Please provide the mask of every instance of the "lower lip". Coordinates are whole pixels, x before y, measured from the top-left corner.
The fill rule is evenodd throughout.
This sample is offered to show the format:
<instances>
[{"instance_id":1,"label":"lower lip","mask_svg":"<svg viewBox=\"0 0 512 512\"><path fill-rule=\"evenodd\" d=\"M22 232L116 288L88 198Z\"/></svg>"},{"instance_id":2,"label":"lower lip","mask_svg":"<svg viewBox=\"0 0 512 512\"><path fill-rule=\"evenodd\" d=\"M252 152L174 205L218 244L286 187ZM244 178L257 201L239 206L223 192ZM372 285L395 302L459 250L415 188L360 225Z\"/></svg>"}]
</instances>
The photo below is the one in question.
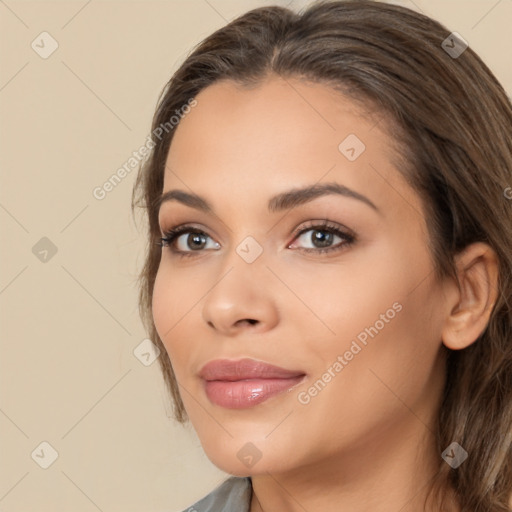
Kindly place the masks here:
<instances>
[{"instance_id":1,"label":"lower lip","mask_svg":"<svg viewBox=\"0 0 512 512\"><path fill-rule=\"evenodd\" d=\"M303 380L304 376L299 376L294 378L256 379L233 381L206 381L205 386L206 394L211 402L222 407L233 409L249 408L259 404L274 396L289 390Z\"/></svg>"}]
</instances>

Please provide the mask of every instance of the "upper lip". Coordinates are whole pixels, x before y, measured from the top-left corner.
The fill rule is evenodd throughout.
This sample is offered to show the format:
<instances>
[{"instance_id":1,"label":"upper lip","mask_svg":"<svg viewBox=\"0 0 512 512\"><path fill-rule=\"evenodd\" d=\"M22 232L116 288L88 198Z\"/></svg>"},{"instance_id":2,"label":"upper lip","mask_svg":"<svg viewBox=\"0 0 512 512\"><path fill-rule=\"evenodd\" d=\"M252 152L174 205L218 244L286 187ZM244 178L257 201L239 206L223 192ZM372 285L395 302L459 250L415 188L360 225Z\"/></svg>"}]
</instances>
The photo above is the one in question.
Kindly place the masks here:
<instances>
[{"instance_id":1,"label":"upper lip","mask_svg":"<svg viewBox=\"0 0 512 512\"><path fill-rule=\"evenodd\" d=\"M226 381L234 381L252 379L286 379L305 375L305 372L298 370L290 370L252 359L248 358L235 360L221 359L211 361L204 365L200 371L199 376L207 381L221 380Z\"/></svg>"}]
</instances>

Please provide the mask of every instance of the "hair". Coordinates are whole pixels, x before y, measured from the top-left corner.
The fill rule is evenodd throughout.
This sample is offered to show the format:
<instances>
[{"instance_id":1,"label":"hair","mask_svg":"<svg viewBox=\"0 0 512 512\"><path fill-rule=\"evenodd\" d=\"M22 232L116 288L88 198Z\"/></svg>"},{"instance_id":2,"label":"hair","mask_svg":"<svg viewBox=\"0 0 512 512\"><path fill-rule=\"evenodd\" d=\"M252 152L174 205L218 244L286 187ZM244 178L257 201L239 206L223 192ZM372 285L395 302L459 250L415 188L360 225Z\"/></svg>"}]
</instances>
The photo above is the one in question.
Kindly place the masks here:
<instances>
[{"instance_id":1,"label":"hair","mask_svg":"<svg viewBox=\"0 0 512 512\"><path fill-rule=\"evenodd\" d=\"M435 20L404 7L370 0L320 1L311 4L300 13L278 6L262 7L246 12L196 45L161 92L152 123L153 134L201 91L218 80L230 80L243 87L253 87L274 76L299 79L332 87L360 105L372 106L386 118L401 164L398 169L408 184L419 194L425 209L430 241L430 252L438 278L450 276L458 281L454 256L473 242L485 242L497 253L499 269L498 296L486 327L476 341L463 350L446 349L446 382L434 431L439 455L455 440L470 454L456 470L439 458L439 469L427 494L446 499L443 489L452 487L463 512L507 512L511 510L512 470L512 315L510 304L512 289L512 106L503 87L470 46L459 56L450 56L442 45L451 32ZM161 256L157 205L162 192L166 159L176 126L160 137L139 169L132 196L132 212L136 206L144 209L149 228L145 263L138 277L140 316L151 340L161 349L160 366L172 400L175 419L183 424L187 419L170 359L156 331L152 315L153 287Z\"/></svg>"}]
</instances>

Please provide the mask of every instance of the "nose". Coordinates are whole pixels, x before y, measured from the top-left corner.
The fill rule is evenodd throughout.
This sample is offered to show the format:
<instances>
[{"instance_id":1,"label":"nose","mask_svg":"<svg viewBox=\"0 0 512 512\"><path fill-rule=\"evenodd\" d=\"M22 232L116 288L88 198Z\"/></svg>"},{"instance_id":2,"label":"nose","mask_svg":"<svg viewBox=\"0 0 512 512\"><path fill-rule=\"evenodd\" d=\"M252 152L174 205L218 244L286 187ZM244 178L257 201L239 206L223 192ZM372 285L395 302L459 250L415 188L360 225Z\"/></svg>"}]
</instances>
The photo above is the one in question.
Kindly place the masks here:
<instances>
[{"instance_id":1,"label":"nose","mask_svg":"<svg viewBox=\"0 0 512 512\"><path fill-rule=\"evenodd\" d=\"M278 308L275 301L276 295L273 291L276 286L272 273L267 269L263 261L257 260L252 263L247 263L236 255L229 259L229 265L223 267L224 271L208 293L203 303L202 310L202 317L204 321L211 329L224 336L235 336L247 329L254 333L262 333L275 327L279 320ZM238 262L235 258L239 258Z\"/></svg>"}]
</instances>

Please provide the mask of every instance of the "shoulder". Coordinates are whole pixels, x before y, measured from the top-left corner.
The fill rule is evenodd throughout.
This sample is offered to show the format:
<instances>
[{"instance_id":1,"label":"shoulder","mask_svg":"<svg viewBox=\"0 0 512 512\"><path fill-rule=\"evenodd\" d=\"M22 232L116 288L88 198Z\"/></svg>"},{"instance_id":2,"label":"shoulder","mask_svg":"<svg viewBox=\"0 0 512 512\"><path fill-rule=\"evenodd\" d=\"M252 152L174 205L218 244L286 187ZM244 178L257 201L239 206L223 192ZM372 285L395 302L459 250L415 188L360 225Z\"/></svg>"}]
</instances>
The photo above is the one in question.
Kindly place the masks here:
<instances>
[{"instance_id":1,"label":"shoulder","mask_svg":"<svg viewBox=\"0 0 512 512\"><path fill-rule=\"evenodd\" d=\"M206 496L194 504L182 512L249 512L252 493L252 486L250 477L237 477L231 476Z\"/></svg>"}]
</instances>

